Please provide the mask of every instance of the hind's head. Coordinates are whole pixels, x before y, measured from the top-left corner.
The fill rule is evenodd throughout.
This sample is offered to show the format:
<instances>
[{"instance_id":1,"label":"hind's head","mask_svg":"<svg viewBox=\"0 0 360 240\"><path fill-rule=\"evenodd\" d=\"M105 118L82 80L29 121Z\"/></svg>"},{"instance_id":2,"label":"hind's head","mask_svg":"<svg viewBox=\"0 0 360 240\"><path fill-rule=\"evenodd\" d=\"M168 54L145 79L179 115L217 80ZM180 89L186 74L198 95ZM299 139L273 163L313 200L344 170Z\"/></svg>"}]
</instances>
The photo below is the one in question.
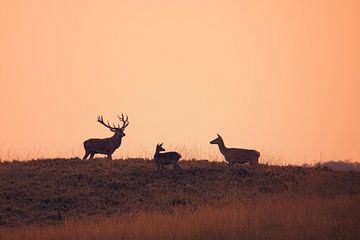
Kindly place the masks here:
<instances>
[{"instance_id":1,"label":"hind's head","mask_svg":"<svg viewBox=\"0 0 360 240\"><path fill-rule=\"evenodd\" d=\"M218 134L217 133L217 138L213 139L215 140L210 141L210 144L219 144L223 142L223 141L222 137Z\"/></svg>"},{"instance_id":2,"label":"hind's head","mask_svg":"<svg viewBox=\"0 0 360 240\"><path fill-rule=\"evenodd\" d=\"M163 143L159 144L157 144L156 147L156 152L161 152L166 150L162 147Z\"/></svg>"}]
</instances>

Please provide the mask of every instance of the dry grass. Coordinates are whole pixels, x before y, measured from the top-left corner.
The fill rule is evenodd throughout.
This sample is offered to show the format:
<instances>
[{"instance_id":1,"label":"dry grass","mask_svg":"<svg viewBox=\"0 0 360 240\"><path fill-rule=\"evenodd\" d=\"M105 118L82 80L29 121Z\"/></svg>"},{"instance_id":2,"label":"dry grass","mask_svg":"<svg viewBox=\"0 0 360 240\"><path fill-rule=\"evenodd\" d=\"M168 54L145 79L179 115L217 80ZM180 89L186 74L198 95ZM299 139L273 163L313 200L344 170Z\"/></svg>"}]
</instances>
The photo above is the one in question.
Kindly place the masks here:
<instances>
[{"instance_id":1,"label":"dry grass","mask_svg":"<svg viewBox=\"0 0 360 240\"><path fill-rule=\"evenodd\" d=\"M98 217L86 220L69 220L60 225L43 227L34 226L17 229L6 229L0 230L0 236L4 239L28 240L32 239L45 240L68 239L82 239L86 240L101 239L175 239L260 239L357 239L360 234L360 225L358 221L360 217L359 197L339 197L325 200L318 197L297 199L293 197L269 197L262 199L256 199L254 203L248 204L231 204L224 207L207 207L201 208L194 212L188 210L176 209L170 213L158 212L148 212L127 216L107 218Z\"/></svg>"},{"instance_id":2,"label":"dry grass","mask_svg":"<svg viewBox=\"0 0 360 240\"><path fill-rule=\"evenodd\" d=\"M282 167L262 165L255 169L244 166L229 168L226 164L203 161L193 161L179 162L184 169L181 173L175 174L169 169L162 175L154 173L155 167L153 161L134 159L115 161L100 160L84 161L76 159L38 160L37 161L0 163L0 239L187 239L356 239L360 234L360 173L352 172L338 172L323 168Z\"/></svg>"}]
</instances>

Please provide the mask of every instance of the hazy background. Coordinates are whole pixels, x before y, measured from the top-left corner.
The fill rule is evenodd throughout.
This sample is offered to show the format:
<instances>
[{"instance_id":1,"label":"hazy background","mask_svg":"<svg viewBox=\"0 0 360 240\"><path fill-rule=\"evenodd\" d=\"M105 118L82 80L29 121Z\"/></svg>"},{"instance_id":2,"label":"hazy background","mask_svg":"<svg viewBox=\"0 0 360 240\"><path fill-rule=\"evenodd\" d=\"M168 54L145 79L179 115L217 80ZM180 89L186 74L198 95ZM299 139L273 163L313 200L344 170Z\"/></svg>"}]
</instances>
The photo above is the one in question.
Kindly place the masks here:
<instances>
[{"instance_id":1,"label":"hazy background","mask_svg":"<svg viewBox=\"0 0 360 240\"><path fill-rule=\"evenodd\" d=\"M156 142L164 142L164 146L181 150L186 157L218 158L217 148L207 143L219 132L228 146L260 149L263 154L263 161L298 163L332 159L348 159L357 162L360 158L360 30L360 1L307 0L303 1L276 0L220 1L167 0L139 1L65 1L38 0L28 1L0 0L0 159L67 156L83 156L82 142L89 137L108 137L111 133L95 121L100 114L110 121L115 121L117 113L123 112L129 115L130 124L122 145L114 155L120 157L152 156Z\"/></svg>"}]
</instances>

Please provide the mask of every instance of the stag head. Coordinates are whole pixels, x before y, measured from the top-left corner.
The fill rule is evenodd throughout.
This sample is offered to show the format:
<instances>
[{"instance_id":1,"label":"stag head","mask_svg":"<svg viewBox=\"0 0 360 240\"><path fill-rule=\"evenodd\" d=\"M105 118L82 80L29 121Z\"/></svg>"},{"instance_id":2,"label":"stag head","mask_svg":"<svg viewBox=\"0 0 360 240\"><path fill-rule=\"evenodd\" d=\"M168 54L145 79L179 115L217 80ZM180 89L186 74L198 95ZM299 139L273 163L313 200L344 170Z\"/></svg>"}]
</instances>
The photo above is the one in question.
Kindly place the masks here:
<instances>
[{"instance_id":1,"label":"stag head","mask_svg":"<svg viewBox=\"0 0 360 240\"><path fill-rule=\"evenodd\" d=\"M125 128L129 125L128 117L126 114L126 119L123 114L122 112L121 117L118 115L117 115L120 121L121 123L122 121L122 125L121 127L118 123L116 127L115 124L110 125L109 121L108 121L105 123L102 115L98 117L97 121L114 133L119 135L119 137L122 137L126 135L124 132Z\"/></svg>"}]
</instances>

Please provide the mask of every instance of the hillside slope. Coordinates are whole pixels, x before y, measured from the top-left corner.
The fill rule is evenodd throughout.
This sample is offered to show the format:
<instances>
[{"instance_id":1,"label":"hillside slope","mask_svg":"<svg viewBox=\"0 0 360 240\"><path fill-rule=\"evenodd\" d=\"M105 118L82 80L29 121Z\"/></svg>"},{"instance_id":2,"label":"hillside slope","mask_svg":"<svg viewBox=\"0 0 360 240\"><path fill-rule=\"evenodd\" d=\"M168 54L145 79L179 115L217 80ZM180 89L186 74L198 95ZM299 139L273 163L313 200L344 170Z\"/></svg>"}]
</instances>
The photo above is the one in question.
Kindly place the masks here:
<instances>
[{"instance_id":1,"label":"hillside slope","mask_svg":"<svg viewBox=\"0 0 360 240\"><path fill-rule=\"evenodd\" d=\"M100 159L89 161L84 161L77 159L53 159L51 160L37 160L25 162L0 163L0 227L29 225L30 224L45 224L61 222L68 218L77 218L97 215L108 216L113 216L144 211L156 211L167 212L176 207L196 209L203 206L221 206L233 201L250 202L259 197L276 195L315 196L320 196L324 199L342 195L349 196L360 194L360 173L350 172L339 172L324 168L283 167L277 166L260 165L256 170L246 166L238 166L231 168L224 163L219 163L204 161L180 161L183 171L175 173L168 167L163 174L156 173L153 161L140 159L118 160L112 161Z\"/></svg>"}]
</instances>

